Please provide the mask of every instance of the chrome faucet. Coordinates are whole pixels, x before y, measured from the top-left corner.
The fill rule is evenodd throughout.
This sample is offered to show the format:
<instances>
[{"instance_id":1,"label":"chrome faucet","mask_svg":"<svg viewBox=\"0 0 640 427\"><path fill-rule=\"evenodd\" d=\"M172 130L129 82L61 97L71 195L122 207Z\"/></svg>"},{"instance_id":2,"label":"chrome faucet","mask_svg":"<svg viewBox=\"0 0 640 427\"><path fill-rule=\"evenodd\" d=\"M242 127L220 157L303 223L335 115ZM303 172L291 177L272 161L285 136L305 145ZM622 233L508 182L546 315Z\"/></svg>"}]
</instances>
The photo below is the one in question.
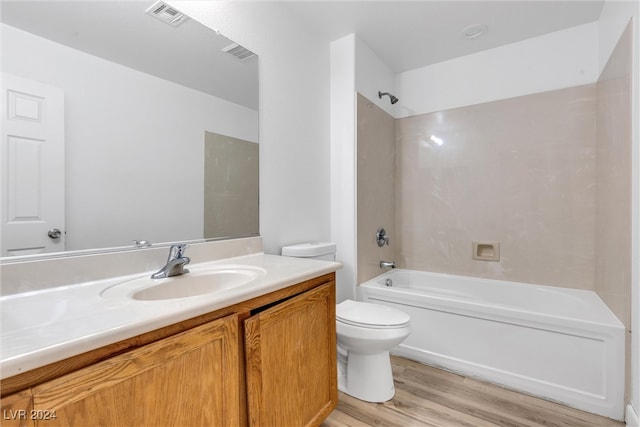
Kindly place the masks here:
<instances>
[{"instance_id":1,"label":"chrome faucet","mask_svg":"<svg viewBox=\"0 0 640 427\"><path fill-rule=\"evenodd\" d=\"M395 263L394 261L380 261L379 265L380 267L381 268L396 268Z\"/></svg>"},{"instance_id":2,"label":"chrome faucet","mask_svg":"<svg viewBox=\"0 0 640 427\"><path fill-rule=\"evenodd\" d=\"M157 279L170 277L184 274L189 272L189 270L183 267L190 263L190 258L185 256L184 255L187 245L183 244L173 245L170 248L169 255L165 266L151 276L152 279Z\"/></svg>"}]
</instances>

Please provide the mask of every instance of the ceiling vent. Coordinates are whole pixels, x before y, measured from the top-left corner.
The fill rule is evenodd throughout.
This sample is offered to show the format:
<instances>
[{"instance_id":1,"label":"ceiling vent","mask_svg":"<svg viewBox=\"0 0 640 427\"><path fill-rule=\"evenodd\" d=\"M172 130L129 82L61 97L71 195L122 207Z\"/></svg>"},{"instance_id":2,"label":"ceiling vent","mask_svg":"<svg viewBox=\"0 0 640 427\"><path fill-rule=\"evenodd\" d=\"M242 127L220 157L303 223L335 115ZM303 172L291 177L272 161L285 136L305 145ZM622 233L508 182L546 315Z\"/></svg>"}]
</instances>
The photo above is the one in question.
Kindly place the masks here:
<instances>
[{"instance_id":1,"label":"ceiling vent","mask_svg":"<svg viewBox=\"0 0 640 427\"><path fill-rule=\"evenodd\" d=\"M230 45L223 48L222 51L227 53L242 61L245 61L255 56L256 56L253 52L240 45L236 43Z\"/></svg>"},{"instance_id":2,"label":"ceiling vent","mask_svg":"<svg viewBox=\"0 0 640 427\"><path fill-rule=\"evenodd\" d=\"M146 13L174 27L176 27L181 24L189 18L186 15L174 8L170 6L162 1L158 1L146 10Z\"/></svg>"}]
</instances>

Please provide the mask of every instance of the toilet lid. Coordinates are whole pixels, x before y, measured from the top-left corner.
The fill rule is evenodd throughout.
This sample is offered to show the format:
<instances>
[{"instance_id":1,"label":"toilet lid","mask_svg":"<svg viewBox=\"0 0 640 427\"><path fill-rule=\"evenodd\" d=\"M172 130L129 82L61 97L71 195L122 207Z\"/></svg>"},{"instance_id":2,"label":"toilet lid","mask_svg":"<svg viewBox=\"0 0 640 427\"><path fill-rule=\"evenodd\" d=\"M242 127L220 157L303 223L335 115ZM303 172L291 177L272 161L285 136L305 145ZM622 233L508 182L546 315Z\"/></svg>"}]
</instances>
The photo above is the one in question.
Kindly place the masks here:
<instances>
[{"instance_id":1,"label":"toilet lid","mask_svg":"<svg viewBox=\"0 0 640 427\"><path fill-rule=\"evenodd\" d=\"M396 328L405 326L409 324L410 318L408 314L396 309L382 305L365 302L361 302L350 300L346 300L336 306L336 317L338 321L355 326L374 328Z\"/></svg>"}]
</instances>

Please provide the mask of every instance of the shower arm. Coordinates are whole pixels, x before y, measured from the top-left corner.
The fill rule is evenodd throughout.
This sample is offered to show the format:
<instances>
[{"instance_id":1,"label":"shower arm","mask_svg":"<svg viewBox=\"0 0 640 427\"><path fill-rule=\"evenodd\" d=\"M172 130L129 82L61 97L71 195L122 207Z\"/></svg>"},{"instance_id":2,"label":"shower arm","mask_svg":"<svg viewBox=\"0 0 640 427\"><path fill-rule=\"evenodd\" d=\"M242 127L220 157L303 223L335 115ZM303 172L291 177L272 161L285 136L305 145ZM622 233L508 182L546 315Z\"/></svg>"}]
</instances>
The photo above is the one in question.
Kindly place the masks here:
<instances>
[{"instance_id":1,"label":"shower arm","mask_svg":"<svg viewBox=\"0 0 640 427\"><path fill-rule=\"evenodd\" d=\"M390 93L388 92L383 92L379 91L378 94L378 96L381 100L382 96L388 96L392 105L398 102L399 99Z\"/></svg>"}]
</instances>

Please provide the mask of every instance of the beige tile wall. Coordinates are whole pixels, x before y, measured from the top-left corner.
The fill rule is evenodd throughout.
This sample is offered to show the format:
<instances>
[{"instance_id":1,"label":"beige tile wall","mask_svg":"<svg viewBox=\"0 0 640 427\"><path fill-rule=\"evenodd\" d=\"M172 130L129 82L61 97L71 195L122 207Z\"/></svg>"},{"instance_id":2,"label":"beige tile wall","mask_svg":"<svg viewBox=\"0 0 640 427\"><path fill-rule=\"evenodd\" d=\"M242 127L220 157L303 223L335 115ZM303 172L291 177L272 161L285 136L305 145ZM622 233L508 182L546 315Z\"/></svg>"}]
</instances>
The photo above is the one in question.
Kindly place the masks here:
<instances>
[{"instance_id":1,"label":"beige tile wall","mask_svg":"<svg viewBox=\"0 0 640 427\"><path fill-rule=\"evenodd\" d=\"M255 143L227 136L205 131L204 162L204 238L212 238L259 235L259 146Z\"/></svg>"},{"instance_id":2,"label":"beige tile wall","mask_svg":"<svg viewBox=\"0 0 640 427\"><path fill-rule=\"evenodd\" d=\"M357 260L357 281L361 283L386 271L379 268L379 260L396 261L395 253L399 247L399 240L396 233L394 184L395 180L395 123L393 117L388 114L358 93L357 104ZM376 244L375 235L378 227L383 227L390 238L390 244L380 247Z\"/></svg>"},{"instance_id":3,"label":"beige tile wall","mask_svg":"<svg viewBox=\"0 0 640 427\"><path fill-rule=\"evenodd\" d=\"M395 120L395 132L391 131L393 119L362 96L358 99L358 283L365 281L381 272L377 265L380 259L392 259L402 268L592 290L596 290L628 329L630 317L630 283L631 105L630 92L631 30L627 29L597 84L569 88ZM499 262L472 260L472 241L500 242L501 257ZM391 234L391 247L378 249L372 237L380 224ZM431 135L442 138L442 146L430 140ZM388 160L395 156L395 172ZM385 207L395 205L395 216ZM395 148L388 142L395 137Z\"/></svg>"},{"instance_id":4,"label":"beige tile wall","mask_svg":"<svg viewBox=\"0 0 640 427\"><path fill-rule=\"evenodd\" d=\"M632 27L630 23L618 43L597 83L597 158L595 252L595 287L597 292L629 330L631 319L631 126L631 89Z\"/></svg>"},{"instance_id":5,"label":"beige tile wall","mask_svg":"<svg viewBox=\"0 0 640 427\"><path fill-rule=\"evenodd\" d=\"M396 259L403 268L584 289L594 289L595 168L596 164L595 131L595 85L587 85L399 119L396 123L396 213L400 251ZM496 241L500 243L501 257L499 262L472 260L472 241ZM444 140L441 146L429 140L432 134Z\"/></svg>"}]
</instances>

